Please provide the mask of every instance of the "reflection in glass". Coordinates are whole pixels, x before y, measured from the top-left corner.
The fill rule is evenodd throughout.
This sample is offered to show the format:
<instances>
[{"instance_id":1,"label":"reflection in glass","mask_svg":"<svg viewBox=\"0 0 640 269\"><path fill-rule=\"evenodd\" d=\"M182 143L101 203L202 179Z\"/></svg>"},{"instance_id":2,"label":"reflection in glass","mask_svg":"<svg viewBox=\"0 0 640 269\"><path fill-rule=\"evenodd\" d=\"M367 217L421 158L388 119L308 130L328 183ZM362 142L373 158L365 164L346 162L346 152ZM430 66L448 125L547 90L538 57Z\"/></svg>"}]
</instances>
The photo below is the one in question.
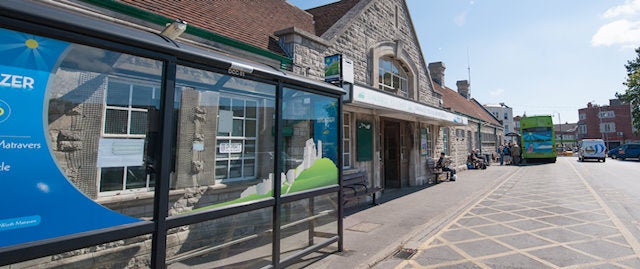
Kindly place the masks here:
<instances>
[{"instance_id":1,"label":"reflection in glass","mask_svg":"<svg viewBox=\"0 0 640 269\"><path fill-rule=\"evenodd\" d=\"M283 128L294 130L290 132L283 132L283 151L281 155L283 166L283 175L286 179L286 183L283 183L282 194L286 195L290 193L336 184L338 177L337 159L338 153L338 100L335 98L284 88L282 101L283 107Z\"/></svg>"},{"instance_id":2,"label":"reflection in glass","mask_svg":"<svg viewBox=\"0 0 640 269\"><path fill-rule=\"evenodd\" d=\"M281 257L284 258L293 255L311 245L321 243L329 238L337 235L337 225L338 213L337 194L333 193L324 195L288 203L283 205L283 213L281 227Z\"/></svg>"},{"instance_id":3,"label":"reflection in glass","mask_svg":"<svg viewBox=\"0 0 640 269\"><path fill-rule=\"evenodd\" d=\"M170 206L170 214L179 214L197 210L213 209L225 205L273 197L273 157L275 137L273 133L275 105L275 85L258 82L185 66L179 66L177 74L176 112L174 116L177 128L175 135L176 145L175 167L173 171L174 177L171 183L171 187L177 198Z\"/></svg>"},{"instance_id":4,"label":"reflection in glass","mask_svg":"<svg viewBox=\"0 0 640 269\"><path fill-rule=\"evenodd\" d=\"M60 169L73 184L88 197L99 200L101 204L113 210L138 218L151 218L153 210L153 191L155 176L148 173L144 166L145 162L151 162L153 154L149 149L156 148L157 127L162 67L162 62L121 53L75 44L70 44L56 69L52 71L51 82L47 84L47 91L50 98L48 104L48 132L51 136L52 152ZM131 197L132 203L123 203L129 193L145 193L144 198L137 196Z\"/></svg>"},{"instance_id":5,"label":"reflection in glass","mask_svg":"<svg viewBox=\"0 0 640 269\"><path fill-rule=\"evenodd\" d=\"M272 208L264 208L264 209L248 212L220 219L179 227L169 231L169 241L167 245L167 260L168 268L187 268L191 267L204 268L260 268L271 264L272 244Z\"/></svg>"},{"instance_id":6,"label":"reflection in glass","mask_svg":"<svg viewBox=\"0 0 640 269\"><path fill-rule=\"evenodd\" d=\"M151 264L151 235L149 234L122 240L110 242L85 248L50 256L42 257L37 259L9 265L7 267L3 266L2 268L150 268Z\"/></svg>"}]
</instances>

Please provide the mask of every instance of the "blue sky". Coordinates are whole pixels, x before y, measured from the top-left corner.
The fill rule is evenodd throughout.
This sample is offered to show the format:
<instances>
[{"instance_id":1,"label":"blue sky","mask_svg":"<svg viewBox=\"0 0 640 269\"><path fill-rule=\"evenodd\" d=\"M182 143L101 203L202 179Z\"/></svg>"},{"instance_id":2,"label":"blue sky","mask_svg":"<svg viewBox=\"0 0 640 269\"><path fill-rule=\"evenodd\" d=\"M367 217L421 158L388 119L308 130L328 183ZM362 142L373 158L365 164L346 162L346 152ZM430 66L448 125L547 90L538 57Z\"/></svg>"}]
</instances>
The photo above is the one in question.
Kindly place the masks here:
<instances>
[{"instance_id":1,"label":"blue sky","mask_svg":"<svg viewBox=\"0 0 640 269\"><path fill-rule=\"evenodd\" d=\"M456 90L456 81L468 79L470 65L471 96L484 104L496 104L502 102L514 108L514 115L554 115L554 122L578 122L578 108L584 108L588 102L604 105L614 98L616 92L623 92L626 75L625 64L636 56L634 49L640 46L640 0L428 0L406 0L426 63L440 61L446 64L445 85ZM306 9L333 2L332 0L289 0L296 6Z\"/></svg>"}]
</instances>

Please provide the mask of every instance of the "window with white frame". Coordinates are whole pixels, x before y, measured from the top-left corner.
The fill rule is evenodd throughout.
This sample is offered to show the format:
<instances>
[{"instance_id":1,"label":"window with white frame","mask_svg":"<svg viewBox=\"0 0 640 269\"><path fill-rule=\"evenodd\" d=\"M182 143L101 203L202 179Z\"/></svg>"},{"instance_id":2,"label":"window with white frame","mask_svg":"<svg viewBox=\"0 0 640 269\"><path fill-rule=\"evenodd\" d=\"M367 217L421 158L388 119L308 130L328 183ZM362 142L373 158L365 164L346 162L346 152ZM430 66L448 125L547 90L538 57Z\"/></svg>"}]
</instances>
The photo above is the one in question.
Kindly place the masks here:
<instances>
[{"instance_id":1,"label":"window with white frame","mask_svg":"<svg viewBox=\"0 0 640 269\"><path fill-rule=\"evenodd\" d=\"M352 167L351 160L351 155L352 157L351 148L352 141L351 126L351 114L349 113L344 113L343 116L343 168L347 169Z\"/></svg>"},{"instance_id":2,"label":"window with white frame","mask_svg":"<svg viewBox=\"0 0 640 269\"><path fill-rule=\"evenodd\" d=\"M102 131L102 143L108 143L113 150L134 150L144 145L147 132L149 108L159 106L159 87L155 85L145 85L141 83L132 83L115 79L108 79L105 97L104 121ZM147 190L155 185L144 166L113 166L101 164L99 186L100 193L140 190Z\"/></svg>"},{"instance_id":3,"label":"window with white frame","mask_svg":"<svg viewBox=\"0 0 640 269\"><path fill-rule=\"evenodd\" d=\"M615 125L615 123L613 122L608 122L606 123L600 123L600 132L603 133L612 133L616 132Z\"/></svg>"},{"instance_id":4,"label":"window with white frame","mask_svg":"<svg viewBox=\"0 0 640 269\"><path fill-rule=\"evenodd\" d=\"M448 127L444 127L442 128L443 136L443 152L448 155L449 153L449 129Z\"/></svg>"},{"instance_id":5,"label":"window with white frame","mask_svg":"<svg viewBox=\"0 0 640 269\"><path fill-rule=\"evenodd\" d=\"M401 96L408 97L409 93L408 84L408 77L407 73L397 62L390 58L385 56L379 59L378 82L378 86L380 90L391 92Z\"/></svg>"},{"instance_id":6,"label":"window with white frame","mask_svg":"<svg viewBox=\"0 0 640 269\"><path fill-rule=\"evenodd\" d=\"M258 103L254 100L236 97L220 97L219 106L219 116L218 118L219 126L216 143L217 150L216 161L216 180L222 181L255 178L256 174L256 167L257 135ZM222 128L222 126L229 126L229 129Z\"/></svg>"}]
</instances>

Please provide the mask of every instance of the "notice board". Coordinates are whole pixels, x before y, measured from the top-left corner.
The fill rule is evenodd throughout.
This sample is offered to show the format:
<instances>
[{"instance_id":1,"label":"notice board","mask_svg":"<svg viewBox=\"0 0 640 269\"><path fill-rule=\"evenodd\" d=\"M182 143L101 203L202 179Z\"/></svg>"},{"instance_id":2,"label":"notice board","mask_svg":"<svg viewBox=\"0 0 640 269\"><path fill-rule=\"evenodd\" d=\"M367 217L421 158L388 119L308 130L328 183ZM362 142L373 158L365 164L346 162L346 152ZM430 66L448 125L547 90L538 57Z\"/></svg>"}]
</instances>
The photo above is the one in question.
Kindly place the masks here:
<instances>
[{"instance_id":1,"label":"notice board","mask_svg":"<svg viewBox=\"0 0 640 269\"><path fill-rule=\"evenodd\" d=\"M372 160L373 152L373 144L372 140L373 136L372 127L372 123L367 121L357 121L357 142L356 147L357 157L357 161L368 161Z\"/></svg>"}]
</instances>

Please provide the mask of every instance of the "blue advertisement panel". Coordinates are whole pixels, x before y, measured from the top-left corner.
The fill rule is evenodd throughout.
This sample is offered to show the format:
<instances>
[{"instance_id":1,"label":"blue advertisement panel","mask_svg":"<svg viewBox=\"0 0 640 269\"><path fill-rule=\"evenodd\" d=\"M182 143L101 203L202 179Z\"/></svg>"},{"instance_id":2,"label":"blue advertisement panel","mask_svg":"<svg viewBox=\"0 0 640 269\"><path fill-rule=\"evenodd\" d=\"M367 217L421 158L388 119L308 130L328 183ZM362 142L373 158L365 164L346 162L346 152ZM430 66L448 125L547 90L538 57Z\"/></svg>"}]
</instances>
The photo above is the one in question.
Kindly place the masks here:
<instances>
[{"instance_id":1,"label":"blue advertisement panel","mask_svg":"<svg viewBox=\"0 0 640 269\"><path fill-rule=\"evenodd\" d=\"M140 220L113 211L97 203L78 190L59 169L49 149L46 125L46 102L48 83L61 58L70 47L69 43L4 29L0 29L0 103L0 180L2 184L0 191L0 247L8 246L135 222Z\"/></svg>"},{"instance_id":2,"label":"blue advertisement panel","mask_svg":"<svg viewBox=\"0 0 640 269\"><path fill-rule=\"evenodd\" d=\"M528 153L552 153L553 151L553 146L551 141L541 142L531 142L525 141L524 144L524 150Z\"/></svg>"},{"instance_id":3,"label":"blue advertisement panel","mask_svg":"<svg viewBox=\"0 0 640 269\"><path fill-rule=\"evenodd\" d=\"M339 81L341 78L341 57L340 53L335 55L327 56L324 58L325 68L325 82Z\"/></svg>"},{"instance_id":4,"label":"blue advertisement panel","mask_svg":"<svg viewBox=\"0 0 640 269\"><path fill-rule=\"evenodd\" d=\"M550 129L549 131L537 132L524 132L523 137L524 137L524 141L549 141L553 138L553 133Z\"/></svg>"},{"instance_id":5,"label":"blue advertisement panel","mask_svg":"<svg viewBox=\"0 0 640 269\"><path fill-rule=\"evenodd\" d=\"M338 135L337 131L338 126L337 115L338 106L337 101L333 98L323 97L317 96L313 102L314 108L314 141L317 145L319 141L321 141L322 149L322 156L331 159L336 164L338 164L337 155L337 141Z\"/></svg>"}]
</instances>

